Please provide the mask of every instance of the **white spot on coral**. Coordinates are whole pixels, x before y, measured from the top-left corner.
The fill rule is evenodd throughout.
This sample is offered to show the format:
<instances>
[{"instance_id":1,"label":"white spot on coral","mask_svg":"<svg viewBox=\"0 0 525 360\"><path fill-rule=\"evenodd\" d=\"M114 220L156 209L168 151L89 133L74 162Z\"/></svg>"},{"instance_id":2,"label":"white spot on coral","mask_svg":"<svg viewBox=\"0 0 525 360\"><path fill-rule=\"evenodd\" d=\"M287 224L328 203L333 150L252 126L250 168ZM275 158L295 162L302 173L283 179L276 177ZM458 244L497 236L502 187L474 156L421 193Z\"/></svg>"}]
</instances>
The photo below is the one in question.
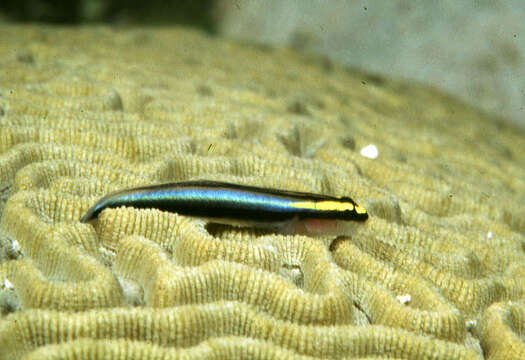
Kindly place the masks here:
<instances>
[{"instance_id":1,"label":"white spot on coral","mask_svg":"<svg viewBox=\"0 0 525 360\"><path fill-rule=\"evenodd\" d=\"M378 156L378 150L376 146L372 144L370 144L364 147L360 150L360 154L364 157L372 159L376 159Z\"/></svg>"},{"instance_id":2,"label":"white spot on coral","mask_svg":"<svg viewBox=\"0 0 525 360\"><path fill-rule=\"evenodd\" d=\"M15 241L12 241L12 249L16 252L20 252L21 248L19 242L17 240L13 240Z\"/></svg>"},{"instance_id":3,"label":"white spot on coral","mask_svg":"<svg viewBox=\"0 0 525 360\"><path fill-rule=\"evenodd\" d=\"M7 290L13 290L14 288L13 284L8 280L6 278L3 283L2 287Z\"/></svg>"},{"instance_id":4,"label":"white spot on coral","mask_svg":"<svg viewBox=\"0 0 525 360\"><path fill-rule=\"evenodd\" d=\"M144 304L144 292L142 287L137 283L133 281L125 279L120 276L116 276L121 286L123 294L129 305L134 306L139 306Z\"/></svg>"},{"instance_id":5,"label":"white spot on coral","mask_svg":"<svg viewBox=\"0 0 525 360\"><path fill-rule=\"evenodd\" d=\"M493 237L493 234L490 230L487 234L487 238L490 239Z\"/></svg>"},{"instance_id":6,"label":"white spot on coral","mask_svg":"<svg viewBox=\"0 0 525 360\"><path fill-rule=\"evenodd\" d=\"M407 295L401 295L397 297L397 299L400 303L405 304L409 303L411 300L411 295L409 294L405 294Z\"/></svg>"},{"instance_id":7,"label":"white spot on coral","mask_svg":"<svg viewBox=\"0 0 525 360\"><path fill-rule=\"evenodd\" d=\"M107 260L108 264L109 264L113 263L114 259L116 256L116 252L108 247L102 246L98 248L100 253L106 262Z\"/></svg>"}]
</instances>

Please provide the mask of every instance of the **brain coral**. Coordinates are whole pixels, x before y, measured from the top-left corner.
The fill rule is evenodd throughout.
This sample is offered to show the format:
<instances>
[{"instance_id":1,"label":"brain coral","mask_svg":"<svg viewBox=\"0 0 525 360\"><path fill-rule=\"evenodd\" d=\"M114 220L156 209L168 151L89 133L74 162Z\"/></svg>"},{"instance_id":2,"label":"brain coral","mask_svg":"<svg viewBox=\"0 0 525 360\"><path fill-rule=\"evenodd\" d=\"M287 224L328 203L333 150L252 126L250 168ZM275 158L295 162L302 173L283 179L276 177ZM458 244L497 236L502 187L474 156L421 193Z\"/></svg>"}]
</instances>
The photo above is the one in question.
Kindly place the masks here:
<instances>
[{"instance_id":1,"label":"brain coral","mask_svg":"<svg viewBox=\"0 0 525 360\"><path fill-rule=\"evenodd\" d=\"M300 358L525 359L525 177L525 134L427 87L360 73L320 59L286 50L237 43L182 29L112 29L96 27L73 29L2 25L0 35L0 359L59 359ZM253 229L202 224L194 219L152 209L115 208L104 211L96 222L84 225L78 219L102 195L121 188L188 179L208 179L352 197L370 211L371 218L345 237L311 237L274 234ZM375 160L360 155L360 149L370 144L377 146L380 155Z\"/></svg>"}]
</instances>

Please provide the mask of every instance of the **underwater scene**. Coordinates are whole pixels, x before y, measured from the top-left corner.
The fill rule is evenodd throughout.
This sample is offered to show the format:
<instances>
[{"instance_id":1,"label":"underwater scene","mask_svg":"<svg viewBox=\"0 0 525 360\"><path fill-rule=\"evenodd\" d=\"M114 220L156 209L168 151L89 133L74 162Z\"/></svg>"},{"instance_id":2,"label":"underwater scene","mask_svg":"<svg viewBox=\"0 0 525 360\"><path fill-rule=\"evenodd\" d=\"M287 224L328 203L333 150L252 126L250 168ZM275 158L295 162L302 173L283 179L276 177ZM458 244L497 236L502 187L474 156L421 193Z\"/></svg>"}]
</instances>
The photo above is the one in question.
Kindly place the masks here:
<instances>
[{"instance_id":1,"label":"underwater scene","mask_svg":"<svg viewBox=\"0 0 525 360\"><path fill-rule=\"evenodd\" d=\"M525 136L523 84L525 45L518 44L525 28L512 18L497 31L489 26L505 10L469 9L444 1L441 9L403 1L387 4L306 1L302 3L241 1L152 2L80 1L67 7L55 0L0 4L0 359L525 359ZM438 31L457 32L462 19L448 15L469 10L479 22L477 30L446 37ZM486 49L478 31L493 31L494 39L491 57L479 61L479 49ZM517 79L503 81L512 67Z\"/></svg>"}]
</instances>

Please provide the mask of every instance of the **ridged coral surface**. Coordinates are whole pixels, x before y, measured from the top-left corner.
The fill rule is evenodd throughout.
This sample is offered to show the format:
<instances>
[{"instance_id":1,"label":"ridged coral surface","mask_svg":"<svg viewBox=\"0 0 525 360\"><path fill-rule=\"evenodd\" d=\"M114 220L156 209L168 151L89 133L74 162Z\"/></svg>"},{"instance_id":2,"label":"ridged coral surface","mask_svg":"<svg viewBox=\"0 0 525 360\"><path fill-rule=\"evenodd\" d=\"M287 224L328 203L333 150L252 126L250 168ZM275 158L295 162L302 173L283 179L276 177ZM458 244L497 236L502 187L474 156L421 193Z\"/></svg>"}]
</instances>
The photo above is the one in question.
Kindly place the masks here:
<instances>
[{"instance_id":1,"label":"ridged coral surface","mask_svg":"<svg viewBox=\"0 0 525 360\"><path fill-rule=\"evenodd\" d=\"M517 359L525 358L525 179L525 134L459 103L433 89L348 70L327 61L286 50L237 43L184 29L53 28L3 25L0 30L0 359L143 359L217 358L268 359L301 358ZM95 222L84 224L78 220L92 204L108 192L136 186L193 179L207 179L351 197L368 209L371 218L338 237L276 234L258 229L203 224L198 220L154 209L115 208L104 211ZM360 155L360 149L372 143L380 150L376 160Z\"/></svg>"}]
</instances>

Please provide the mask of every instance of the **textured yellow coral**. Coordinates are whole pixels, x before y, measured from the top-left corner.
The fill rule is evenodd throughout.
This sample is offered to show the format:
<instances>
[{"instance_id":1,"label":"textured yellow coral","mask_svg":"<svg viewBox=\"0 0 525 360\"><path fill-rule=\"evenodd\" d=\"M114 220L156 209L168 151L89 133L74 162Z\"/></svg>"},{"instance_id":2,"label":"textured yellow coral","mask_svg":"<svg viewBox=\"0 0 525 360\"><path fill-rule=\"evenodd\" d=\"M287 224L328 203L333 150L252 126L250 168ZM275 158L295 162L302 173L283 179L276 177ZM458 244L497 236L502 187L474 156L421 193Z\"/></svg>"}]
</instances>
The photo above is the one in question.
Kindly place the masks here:
<instances>
[{"instance_id":1,"label":"textured yellow coral","mask_svg":"<svg viewBox=\"0 0 525 360\"><path fill-rule=\"evenodd\" d=\"M525 336L525 304L522 302L510 303L497 303L490 306L485 312L477 329L476 329L488 359L521 359L525 358L525 344L523 340Z\"/></svg>"},{"instance_id":2,"label":"textured yellow coral","mask_svg":"<svg viewBox=\"0 0 525 360\"><path fill-rule=\"evenodd\" d=\"M524 133L459 103L432 89L351 71L323 60L286 50L239 44L183 29L115 29L94 27L78 29L1 25L0 30L0 328L0 359L219 358L269 359L298 358L518 359L524 357L525 239L525 182ZM370 210L370 220L339 237L286 236L257 230L204 224L194 219L153 209L106 209L92 224L81 224L78 219L99 197L114 190L146 184L204 178L301 191L351 196ZM361 157L359 150L371 142L379 148L378 159Z\"/></svg>"}]
</instances>

